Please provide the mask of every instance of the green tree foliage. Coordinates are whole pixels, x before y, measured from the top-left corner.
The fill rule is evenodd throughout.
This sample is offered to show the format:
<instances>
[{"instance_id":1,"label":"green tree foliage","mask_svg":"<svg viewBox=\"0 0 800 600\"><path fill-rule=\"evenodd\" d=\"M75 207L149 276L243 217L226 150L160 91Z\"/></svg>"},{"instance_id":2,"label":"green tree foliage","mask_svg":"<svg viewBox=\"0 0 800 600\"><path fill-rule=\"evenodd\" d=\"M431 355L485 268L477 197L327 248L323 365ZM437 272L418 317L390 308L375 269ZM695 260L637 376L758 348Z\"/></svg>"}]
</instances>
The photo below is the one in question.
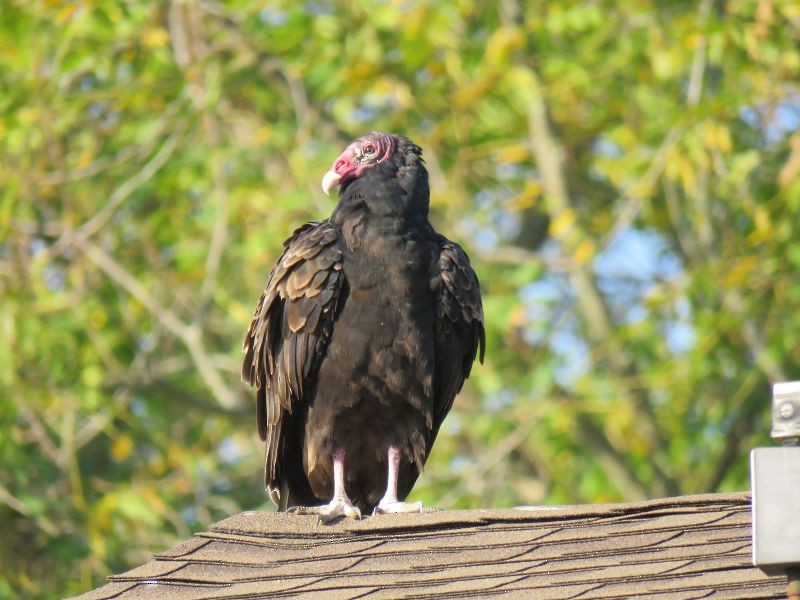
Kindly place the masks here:
<instances>
[{"instance_id":1,"label":"green tree foliage","mask_svg":"<svg viewBox=\"0 0 800 600\"><path fill-rule=\"evenodd\" d=\"M459 398L414 496L441 507L506 506L523 503L610 501L747 487L746 451L767 438L769 382L800 377L800 108L800 7L792 0L661 2L650 0L342 2L273 1L9 0L0 6L0 435L0 524L2 528L0 596L58 597L98 585L106 574L130 567L221 517L246 509L267 509L251 392L239 382L240 342L265 279L286 235L304 220L326 217L333 204L318 188L321 176L350 137L378 128L407 134L423 146L431 174L435 225L470 251L484 288L488 355Z\"/></svg>"}]
</instances>

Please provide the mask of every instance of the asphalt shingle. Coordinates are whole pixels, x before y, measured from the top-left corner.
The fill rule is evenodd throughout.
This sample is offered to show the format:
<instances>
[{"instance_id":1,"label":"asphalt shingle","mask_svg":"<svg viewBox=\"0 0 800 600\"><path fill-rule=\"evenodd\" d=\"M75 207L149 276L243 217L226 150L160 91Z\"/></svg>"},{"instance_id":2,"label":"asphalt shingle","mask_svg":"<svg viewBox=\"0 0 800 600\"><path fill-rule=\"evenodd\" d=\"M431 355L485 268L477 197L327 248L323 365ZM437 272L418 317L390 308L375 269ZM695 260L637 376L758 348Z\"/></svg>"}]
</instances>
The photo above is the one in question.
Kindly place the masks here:
<instances>
[{"instance_id":1,"label":"asphalt shingle","mask_svg":"<svg viewBox=\"0 0 800 600\"><path fill-rule=\"evenodd\" d=\"M324 526L314 517L277 513L246 512L226 519L137 568L111 577L109 584L78 597L82 600L161 598L181 600L283 597L348 598L470 598L504 596L546 600L643 598L648 600L717 598L738 599L785 599L786 577L769 577L751 565L750 495L740 493L688 496L625 504L434 512L412 515L382 515Z\"/></svg>"}]
</instances>

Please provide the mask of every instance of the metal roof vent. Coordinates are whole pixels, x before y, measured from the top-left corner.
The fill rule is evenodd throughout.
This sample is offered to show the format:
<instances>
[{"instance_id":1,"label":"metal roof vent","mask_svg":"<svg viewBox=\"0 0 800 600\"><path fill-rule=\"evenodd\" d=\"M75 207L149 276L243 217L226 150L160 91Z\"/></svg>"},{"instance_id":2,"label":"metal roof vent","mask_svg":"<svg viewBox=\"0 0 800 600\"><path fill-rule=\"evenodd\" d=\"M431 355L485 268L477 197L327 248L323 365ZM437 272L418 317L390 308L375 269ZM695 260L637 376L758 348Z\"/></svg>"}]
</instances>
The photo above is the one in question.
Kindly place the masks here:
<instances>
[{"instance_id":1,"label":"metal roof vent","mask_svg":"<svg viewBox=\"0 0 800 600\"><path fill-rule=\"evenodd\" d=\"M800 381L773 384L771 437L784 443L781 447L754 448L751 453L752 521L753 525L753 564L771 575L786 572L789 580L788 598L800 600Z\"/></svg>"}]
</instances>

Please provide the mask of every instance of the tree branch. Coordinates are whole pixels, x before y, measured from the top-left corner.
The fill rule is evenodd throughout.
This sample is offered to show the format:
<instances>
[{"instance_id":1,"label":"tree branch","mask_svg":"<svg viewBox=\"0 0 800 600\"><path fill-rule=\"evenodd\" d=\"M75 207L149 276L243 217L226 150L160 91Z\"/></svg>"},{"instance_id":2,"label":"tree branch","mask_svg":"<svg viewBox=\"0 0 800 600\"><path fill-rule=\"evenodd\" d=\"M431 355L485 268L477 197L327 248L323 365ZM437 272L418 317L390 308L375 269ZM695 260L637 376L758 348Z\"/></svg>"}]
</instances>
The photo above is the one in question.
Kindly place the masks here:
<instances>
[{"instance_id":1,"label":"tree branch","mask_svg":"<svg viewBox=\"0 0 800 600\"><path fill-rule=\"evenodd\" d=\"M195 323L205 315L216 285L220 266L227 239L229 216L229 198L225 181L223 159L218 156L213 158L211 167L214 193L216 214L205 264L205 275L201 286L199 307L195 319ZM219 135L217 124L211 115L206 115L206 129L213 142L217 143Z\"/></svg>"},{"instance_id":2,"label":"tree branch","mask_svg":"<svg viewBox=\"0 0 800 600\"><path fill-rule=\"evenodd\" d=\"M739 409L739 413L727 431L725 445L710 474L704 478L705 487L701 491L717 491L728 471L735 461L742 456L741 449L742 443L752 431L757 420L755 418L758 413L763 410L761 394L755 394L755 399L751 395L753 389L762 380L758 370L753 368L747 375L730 402L731 410Z\"/></svg>"},{"instance_id":3,"label":"tree branch","mask_svg":"<svg viewBox=\"0 0 800 600\"><path fill-rule=\"evenodd\" d=\"M472 250L481 262L496 264L528 265L539 266L545 268L551 272L564 272L574 268L574 262L566 257L555 257L553 258L545 257L540 253L516 246L499 246L488 250L478 249Z\"/></svg>"},{"instance_id":4,"label":"tree branch","mask_svg":"<svg viewBox=\"0 0 800 600\"><path fill-rule=\"evenodd\" d=\"M666 165L668 153L677 143L683 133L683 128L677 126L670 129L655 154L647 170L637 181L630 185L618 198L618 202L627 199L626 205L617 217L614 225L600 245L605 248L612 243L618 235L629 228L641 210L642 206L641 196L654 188Z\"/></svg>"},{"instance_id":5,"label":"tree branch","mask_svg":"<svg viewBox=\"0 0 800 600\"><path fill-rule=\"evenodd\" d=\"M705 59L706 39L706 35L700 35L697 39L690 74L689 83L687 87L687 105L693 107L697 105L701 97L705 68ZM704 27L706 24L713 4L713 0L702 0L699 5L697 21L699 26Z\"/></svg>"},{"instance_id":6,"label":"tree branch","mask_svg":"<svg viewBox=\"0 0 800 600\"><path fill-rule=\"evenodd\" d=\"M440 499L436 504L445 507L451 506L456 501L465 493L466 489L476 481L481 479L489 470L501 461L523 443L534 427L538 426L538 420L531 419L520 425L493 447L489 453L484 455L482 459L478 462L461 477L458 484Z\"/></svg>"},{"instance_id":7,"label":"tree branch","mask_svg":"<svg viewBox=\"0 0 800 600\"><path fill-rule=\"evenodd\" d=\"M44 173L42 178L45 185L57 185L91 177L123 163L137 155L143 158L150 154L167 128L172 127L175 115L185 100L185 96L181 95L170 103L163 112L156 130L151 134L147 140L140 143L127 146L115 154L100 158L85 166L68 171L63 168Z\"/></svg>"},{"instance_id":8,"label":"tree branch","mask_svg":"<svg viewBox=\"0 0 800 600\"><path fill-rule=\"evenodd\" d=\"M161 323L174 335L182 341L194 363L198 374L221 406L230 409L238 404L236 397L224 383L218 371L206 351L199 328L185 324L176 314L159 303L139 282L110 256L92 243L80 237L76 237L70 242L113 280L144 306L156 320Z\"/></svg>"},{"instance_id":9,"label":"tree branch","mask_svg":"<svg viewBox=\"0 0 800 600\"><path fill-rule=\"evenodd\" d=\"M647 498L649 494L648 488L643 485L634 469L625 461L623 456L612 446L600 428L585 414L578 414L577 419L578 427L581 433L581 438L592 451L592 453L624 498L630 501L642 500Z\"/></svg>"},{"instance_id":10,"label":"tree branch","mask_svg":"<svg viewBox=\"0 0 800 600\"><path fill-rule=\"evenodd\" d=\"M534 155L541 174L543 187L555 214L563 214L573 209L564 169L565 153L552 131L539 77L532 71L535 88L531 90L533 98L528 111L529 134ZM613 327L610 312L598 288L588 265L575 265L567 274L575 293L592 344L599 346L613 342ZM634 409L645 436L652 442L656 450L653 465L655 477L650 491L655 494L676 494L678 490L677 482L660 466L660 453L666 445L652 407L641 387L637 385L637 389L625 388L621 390L622 395ZM638 376L633 361L622 348L614 347L608 352L609 364L616 377L634 378ZM586 235L580 231L578 223L572 223L561 236L561 242L571 255Z\"/></svg>"},{"instance_id":11,"label":"tree branch","mask_svg":"<svg viewBox=\"0 0 800 600\"><path fill-rule=\"evenodd\" d=\"M0 484L0 501L16 512L26 517L31 518L42 531L51 536L55 536L59 534L58 530L48 518L41 516L33 517L28 508L4 487Z\"/></svg>"},{"instance_id":12,"label":"tree branch","mask_svg":"<svg viewBox=\"0 0 800 600\"><path fill-rule=\"evenodd\" d=\"M49 260L61 253L70 244L75 245L77 239L86 240L100 229L122 203L137 189L155 175L158 171L174 153L183 130L182 125L168 137L153 157L135 174L124 182L112 193L107 202L95 215L76 229L67 231L52 245L44 252L44 259Z\"/></svg>"}]
</instances>

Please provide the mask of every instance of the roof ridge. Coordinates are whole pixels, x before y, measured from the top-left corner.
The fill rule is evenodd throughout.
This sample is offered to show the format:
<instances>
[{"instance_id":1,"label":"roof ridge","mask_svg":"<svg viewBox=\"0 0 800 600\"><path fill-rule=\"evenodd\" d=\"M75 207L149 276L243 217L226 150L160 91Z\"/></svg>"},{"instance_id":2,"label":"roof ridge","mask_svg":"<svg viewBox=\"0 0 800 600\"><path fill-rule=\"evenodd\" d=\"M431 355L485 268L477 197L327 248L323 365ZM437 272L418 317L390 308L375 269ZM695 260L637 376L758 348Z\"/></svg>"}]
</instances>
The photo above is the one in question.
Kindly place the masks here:
<instances>
[{"instance_id":1,"label":"roof ridge","mask_svg":"<svg viewBox=\"0 0 800 600\"><path fill-rule=\"evenodd\" d=\"M470 598L506 595L564 600L571 598L718 598L785 598L785 577L769 577L750 564L750 495L746 493L700 495L618 504L436 512L408 515L386 515L320 526L314 517L253 511L230 516L136 569L113 577L108 585L84 596L84 600L167 597L183 600L281 597L354 598L372 595L412 598Z\"/></svg>"}]
</instances>

